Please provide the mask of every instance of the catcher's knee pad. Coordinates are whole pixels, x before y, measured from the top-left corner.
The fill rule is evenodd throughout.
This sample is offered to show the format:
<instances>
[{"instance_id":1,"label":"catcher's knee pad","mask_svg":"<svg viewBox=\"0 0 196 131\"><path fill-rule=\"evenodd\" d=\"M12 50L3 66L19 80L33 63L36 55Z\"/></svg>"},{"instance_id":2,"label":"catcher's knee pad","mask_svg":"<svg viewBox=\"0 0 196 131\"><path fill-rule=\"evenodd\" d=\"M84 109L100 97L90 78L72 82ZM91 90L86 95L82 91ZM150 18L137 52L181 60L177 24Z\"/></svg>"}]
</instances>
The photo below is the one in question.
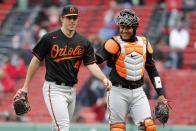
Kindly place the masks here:
<instances>
[{"instance_id":1,"label":"catcher's knee pad","mask_svg":"<svg viewBox=\"0 0 196 131\"><path fill-rule=\"evenodd\" d=\"M126 129L124 128L126 128L124 123L117 123L113 124L110 124L110 131L125 131Z\"/></svg>"},{"instance_id":2,"label":"catcher's knee pad","mask_svg":"<svg viewBox=\"0 0 196 131\"><path fill-rule=\"evenodd\" d=\"M155 125L153 120L151 118L146 118L148 119L145 119L143 123L142 121L139 127L139 130L148 131L156 131L156 125Z\"/></svg>"}]
</instances>

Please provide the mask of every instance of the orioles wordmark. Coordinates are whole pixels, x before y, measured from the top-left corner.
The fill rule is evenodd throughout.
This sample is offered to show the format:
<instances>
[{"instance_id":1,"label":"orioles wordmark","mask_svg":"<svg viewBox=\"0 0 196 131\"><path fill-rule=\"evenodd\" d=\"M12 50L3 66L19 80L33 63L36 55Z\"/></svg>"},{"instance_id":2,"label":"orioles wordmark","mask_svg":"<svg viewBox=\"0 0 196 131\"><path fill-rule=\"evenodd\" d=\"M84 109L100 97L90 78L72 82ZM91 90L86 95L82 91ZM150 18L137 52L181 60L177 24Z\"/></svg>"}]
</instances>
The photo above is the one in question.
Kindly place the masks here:
<instances>
[{"instance_id":1,"label":"orioles wordmark","mask_svg":"<svg viewBox=\"0 0 196 131\"><path fill-rule=\"evenodd\" d=\"M79 57L83 55L84 51L84 49L79 46L79 45L74 48L69 48L68 50L66 45L64 48L59 47L57 44L54 44L51 51L51 57L55 59L56 57L56 59L61 58L61 61L63 56L65 60L67 56L69 59L70 57L74 58L75 57Z\"/></svg>"}]
</instances>

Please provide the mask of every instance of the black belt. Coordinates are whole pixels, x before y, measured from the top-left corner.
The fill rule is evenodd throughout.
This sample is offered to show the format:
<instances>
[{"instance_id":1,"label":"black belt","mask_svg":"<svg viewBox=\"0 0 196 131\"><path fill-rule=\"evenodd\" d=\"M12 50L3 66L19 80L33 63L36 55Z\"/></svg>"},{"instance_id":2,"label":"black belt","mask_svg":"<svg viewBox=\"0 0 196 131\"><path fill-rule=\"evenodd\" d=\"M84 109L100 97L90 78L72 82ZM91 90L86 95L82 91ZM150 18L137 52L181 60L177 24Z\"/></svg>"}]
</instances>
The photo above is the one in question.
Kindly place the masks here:
<instances>
[{"instance_id":1,"label":"black belt","mask_svg":"<svg viewBox=\"0 0 196 131\"><path fill-rule=\"evenodd\" d=\"M139 86L127 85L123 85L116 83L112 85L114 85L115 86L129 89L135 89L139 88Z\"/></svg>"},{"instance_id":2,"label":"black belt","mask_svg":"<svg viewBox=\"0 0 196 131\"><path fill-rule=\"evenodd\" d=\"M54 83L57 85L68 86L72 86L73 88L74 84L69 83L71 84L69 84L57 81Z\"/></svg>"}]
</instances>

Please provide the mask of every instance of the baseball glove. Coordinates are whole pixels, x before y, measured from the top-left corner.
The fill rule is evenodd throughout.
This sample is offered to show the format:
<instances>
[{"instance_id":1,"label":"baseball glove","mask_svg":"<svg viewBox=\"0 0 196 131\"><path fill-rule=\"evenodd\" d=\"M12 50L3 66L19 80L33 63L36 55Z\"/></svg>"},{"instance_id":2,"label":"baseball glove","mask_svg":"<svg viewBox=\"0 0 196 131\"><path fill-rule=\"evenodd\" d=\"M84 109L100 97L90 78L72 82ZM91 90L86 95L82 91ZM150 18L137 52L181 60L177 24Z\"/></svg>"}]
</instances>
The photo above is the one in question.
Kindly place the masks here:
<instances>
[{"instance_id":1,"label":"baseball glove","mask_svg":"<svg viewBox=\"0 0 196 131\"><path fill-rule=\"evenodd\" d=\"M28 112L30 111L30 106L28 100L27 93L22 91L18 91L15 97L14 96L13 105L16 115L23 115Z\"/></svg>"},{"instance_id":2,"label":"baseball glove","mask_svg":"<svg viewBox=\"0 0 196 131\"><path fill-rule=\"evenodd\" d=\"M164 104L163 102L158 102L155 106L155 117L163 124L167 123L167 122L169 118L169 111L171 108L172 107L168 104Z\"/></svg>"}]
</instances>

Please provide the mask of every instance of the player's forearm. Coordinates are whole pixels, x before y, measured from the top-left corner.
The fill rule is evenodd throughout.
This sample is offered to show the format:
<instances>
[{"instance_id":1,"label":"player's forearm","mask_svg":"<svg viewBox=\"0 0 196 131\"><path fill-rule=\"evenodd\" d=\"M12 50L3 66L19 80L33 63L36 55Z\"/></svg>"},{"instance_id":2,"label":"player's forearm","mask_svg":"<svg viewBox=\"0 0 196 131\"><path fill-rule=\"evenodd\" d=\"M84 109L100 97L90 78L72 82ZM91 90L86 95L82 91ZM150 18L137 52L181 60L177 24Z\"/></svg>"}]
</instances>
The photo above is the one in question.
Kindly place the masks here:
<instances>
[{"instance_id":1,"label":"player's forearm","mask_svg":"<svg viewBox=\"0 0 196 131\"><path fill-rule=\"evenodd\" d=\"M152 57L152 53L151 55L148 51L147 53L147 56L146 61L145 68L147 72L154 87L156 91L159 96L163 95L164 91L163 93L163 88L162 86L160 77L155 65L155 63Z\"/></svg>"},{"instance_id":2,"label":"player's forearm","mask_svg":"<svg viewBox=\"0 0 196 131\"><path fill-rule=\"evenodd\" d=\"M105 79L106 79L106 77L101 70L98 65L94 63L95 64L88 65L87 67L93 75L97 78L102 81Z\"/></svg>"},{"instance_id":3,"label":"player's forearm","mask_svg":"<svg viewBox=\"0 0 196 131\"><path fill-rule=\"evenodd\" d=\"M163 89L160 77L158 72L154 64L153 66L149 66L148 69L146 66L146 69L150 78L151 81L156 91L159 96L163 95L164 91L163 93Z\"/></svg>"},{"instance_id":4,"label":"player's forearm","mask_svg":"<svg viewBox=\"0 0 196 131\"><path fill-rule=\"evenodd\" d=\"M29 85L34 75L38 69L40 65L40 61L34 56L31 61L27 71L26 77L22 90L26 92L28 92Z\"/></svg>"}]
</instances>

